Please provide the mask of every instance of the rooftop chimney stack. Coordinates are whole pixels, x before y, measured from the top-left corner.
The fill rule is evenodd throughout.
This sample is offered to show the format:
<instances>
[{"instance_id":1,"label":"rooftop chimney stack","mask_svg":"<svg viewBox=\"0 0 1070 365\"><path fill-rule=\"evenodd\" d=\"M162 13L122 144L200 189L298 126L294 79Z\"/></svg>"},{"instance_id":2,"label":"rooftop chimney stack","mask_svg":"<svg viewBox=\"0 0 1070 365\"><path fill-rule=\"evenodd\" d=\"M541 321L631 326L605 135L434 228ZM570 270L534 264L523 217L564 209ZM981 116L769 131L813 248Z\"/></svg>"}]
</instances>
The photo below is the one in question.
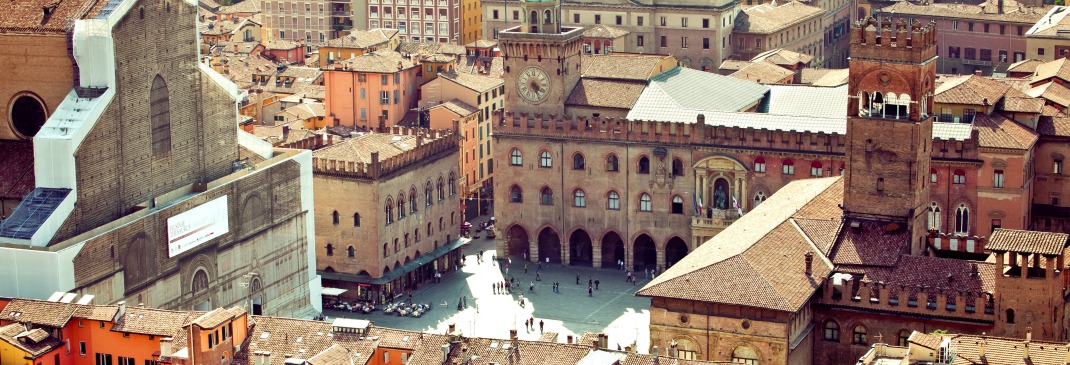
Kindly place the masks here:
<instances>
[{"instance_id":1,"label":"rooftop chimney stack","mask_svg":"<svg viewBox=\"0 0 1070 365\"><path fill-rule=\"evenodd\" d=\"M805 255L805 273L808 277L812 277L812 269L813 257L813 253L808 251Z\"/></svg>"},{"instance_id":2,"label":"rooftop chimney stack","mask_svg":"<svg viewBox=\"0 0 1070 365\"><path fill-rule=\"evenodd\" d=\"M170 357L172 350L173 338L169 337L161 339L160 344L160 357Z\"/></svg>"},{"instance_id":3,"label":"rooftop chimney stack","mask_svg":"<svg viewBox=\"0 0 1070 365\"><path fill-rule=\"evenodd\" d=\"M999 14L1003 14L1004 12L1004 0L997 0L997 10Z\"/></svg>"},{"instance_id":4,"label":"rooftop chimney stack","mask_svg":"<svg viewBox=\"0 0 1070 365\"><path fill-rule=\"evenodd\" d=\"M442 363L444 364L448 362L449 358L450 349L450 345L448 344L442 344L440 348L441 348L442 356Z\"/></svg>"},{"instance_id":5,"label":"rooftop chimney stack","mask_svg":"<svg viewBox=\"0 0 1070 365\"><path fill-rule=\"evenodd\" d=\"M126 306L126 301L122 301L117 304L118 305L118 309L113 320L113 322L117 322L125 316Z\"/></svg>"},{"instance_id":6,"label":"rooftop chimney stack","mask_svg":"<svg viewBox=\"0 0 1070 365\"><path fill-rule=\"evenodd\" d=\"M986 345L987 343L985 334L983 331L981 340L978 347L979 358L983 360L986 356Z\"/></svg>"},{"instance_id":7,"label":"rooftop chimney stack","mask_svg":"<svg viewBox=\"0 0 1070 365\"><path fill-rule=\"evenodd\" d=\"M567 338L567 342L565 343L572 344L573 342L573 337L572 335L568 335ZM511 334L515 332L515 330L511 330Z\"/></svg>"}]
</instances>

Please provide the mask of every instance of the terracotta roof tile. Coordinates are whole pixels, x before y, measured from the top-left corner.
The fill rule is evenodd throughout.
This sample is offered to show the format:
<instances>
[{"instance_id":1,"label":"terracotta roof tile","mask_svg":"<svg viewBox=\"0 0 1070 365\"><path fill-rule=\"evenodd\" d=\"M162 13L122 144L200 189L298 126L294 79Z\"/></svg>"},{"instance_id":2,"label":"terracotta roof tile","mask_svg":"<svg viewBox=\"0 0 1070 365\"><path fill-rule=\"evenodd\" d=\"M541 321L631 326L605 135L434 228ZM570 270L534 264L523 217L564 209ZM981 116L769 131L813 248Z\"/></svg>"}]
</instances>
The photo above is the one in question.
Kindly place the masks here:
<instances>
[{"instance_id":1,"label":"terracotta roof tile","mask_svg":"<svg viewBox=\"0 0 1070 365\"><path fill-rule=\"evenodd\" d=\"M915 256L903 254L899 258L895 265L891 267L863 266L853 266L855 271L864 274L863 280L871 282L880 282L886 285L915 290L923 287L927 290L954 290L962 292L981 293L994 290L994 263L924 256ZM974 276L972 265L978 265L978 274ZM838 265L836 271L841 271Z\"/></svg>"},{"instance_id":2,"label":"terracotta roof tile","mask_svg":"<svg viewBox=\"0 0 1070 365\"><path fill-rule=\"evenodd\" d=\"M1070 118L1066 117L1053 117L1051 118L1042 118L1038 121L1037 132L1043 135L1050 136L1070 137Z\"/></svg>"},{"instance_id":3,"label":"terracotta roof tile","mask_svg":"<svg viewBox=\"0 0 1070 365\"><path fill-rule=\"evenodd\" d=\"M978 131L979 135L979 146L986 147L1016 149L1029 149L1035 144L1039 137L1038 133L1031 129L1015 121L997 114L988 115L982 114L977 114L974 119L973 125L973 129Z\"/></svg>"},{"instance_id":4,"label":"terracotta roof tile","mask_svg":"<svg viewBox=\"0 0 1070 365\"><path fill-rule=\"evenodd\" d=\"M1002 107L998 110L1005 111L1027 113L1034 113L1038 114L1042 112L1044 104L1044 100L1031 97L1013 88L1008 90L1008 92L1004 97Z\"/></svg>"},{"instance_id":5,"label":"terracotta roof tile","mask_svg":"<svg viewBox=\"0 0 1070 365\"><path fill-rule=\"evenodd\" d=\"M1065 81L1070 81L1070 60L1063 58L1058 59L1040 64L1035 67L1035 72L1031 80L1033 83L1046 80L1052 78L1059 78Z\"/></svg>"},{"instance_id":6,"label":"terracotta roof tile","mask_svg":"<svg viewBox=\"0 0 1070 365\"><path fill-rule=\"evenodd\" d=\"M1070 89L1060 84L1054 82L1050 82L1045 84L1036 86L1028 91L1027 94L1036 98L1042 98L1064 107L1070 106Z\"/></svg>"},{"instance_id":7,"label":"terracotta roof tile","mask_svg":"<svg viewBox=\"0 0 1070 365\"><path fill-rule=\"evenodd\" d=\"M85 305L78 308L73 315L73 317L91 320L102 321L110 321L114 319L116 314L118 311L118 307L113 305Z\"/></svg>"},{"instance_id":8,"label":"terracotta roof tile","mask_svg":"<svg viewBox=\"0 0 1070 365\"><path fill-rule=\"evenodd\" d=\"M842 223L840 219L830 220L799 218L795 218L794 221L808 238L819 248L824 255L829 256L837 238Z\"/></svg>"},{"instance_id":9,"label":"terracotta roof tile","mask_svg":"<svg viewBox=\"0 0 1070 365\"><path fill-rule=\"evenodd\" d=\"M465 47L480 48L493 48L498 46L498 42L490 40L485 40L481 39L467 44L466 43Z\"/></svg>"},{"instance_id":10,"label":"terracotta roof tile","mask_svg":"<svg viewBox=\"0 0 1070 365\"><path fill-rule=\"evenodd\" d=\"M953 364L1000 364L1013 365L1050 364L1064 364L1066 360L1066 355L1070 348L1064 343L1041 341L1029 341L1030 355L1028 359L1024 358L1025 338L1012 338L970 335L953 335L950 340L956 344L957 359ZM980 344L983 340L985 344L985 358L980 358Z\"/></svg>"},{"instance_id":11,"label":"terracotta roof tile","mask_svg":"<svg viewBox=\"0 0 1070 365\"><path fill-rule=\"evenodd\" d=\"M1035 73L1038 66L1044 63L1044 61L1036 59L1027 59L1020 61L1016 62L1008 66L1007 72L1010 73L1012 72L1017 73Z\"/></svg>"},{"instance_id":12,"label":"terracotta roof tile","mask_svg":"<svg viewBox=\"0 0 1070 365\"><path fill-rule=\"evenodd\" d=\"M794 72L779 66L767 60L754 62L728 76L743 80L747 80L767 84L779 83L790 77L794 76Z\"/></svg>"},{"instance_id":13,"label":"terracotta roof tile","mask_svg":"<svg viewBox=\"0 0 1070 365\"><path fill-rule=\"evenodd\" d=\"M655 55L644 55L624 53L614 53L606 55L581 55L582 73L582 78L595 78L641 80L646 80L665 70L655 70L658 64L673 56Z\"/></svg>"},{"instance_id":14,"label":"terracotta roof tile","mask_svg":"<svg viewBox=\"0 0 1070 365\"><path fill-rule=\"evenodd\" d=\"M438 75L446 80L450 80L456 83L479 93L481 93L489 91L504 84L504 80L497 77L485 76L453 71L440 72Z\"/></svg>"},{"instance_id":15,"label":"terracotta roof tile","mask_svg":"<svg viewBox=\"0 0 1070 365\"><path fill-rule=\"evenodd\" d=\"M335 341L343 342L356 340L356 334L334 334L330 323L325 322L275 317L252 316L253 328L249 331L248 346L234 356L234 363L238 365L253 365L253 357L252 352L261 351L267 351L271 352L269 365L283 365L286 360L286 354L299 358L307 359L323 352L333 345ZM366 352L362 354L365 363L371 352Z\"/></svg>"},{"instance_id":16,"label":"terracotta roof tile","mask_svg":"<svg viewBox=\"0 0 1070 365\"><path fill-rule=\"evenodd\" d=\"M201 312L173 311L145 308L127 308L125 314L112 326L111 330L117 332L125 332L150 335L165 336L174 336L178 333L184 332L181 327L202 314Z\"/></svg>"},{"instance_id":17,"label":"terracotta roof tile","mask_svg":"<svg viewBox=\"0 0 1070 365\"><path fill-rule=\"evenodd\" d=\"M301 46L299 43L291 40L277 39L271 39L263 41L264 47L269 50L290 50Z\"/></svg>"},{"instance_id":18,"label":"terracotta roof tile","mask_svg":"<svg viewBox=\"0 0 1070 365\"><path fill-rule=\"evenodd\" d=\"M380 161L416 149L416 136L410 135L399 135L380 133L367 133L363 135L347 139L333 145L313 151L313 157L324 158L333 160L371 163L371 156L372 152L378 152Z\"/></svg>"},{"instance_id":19,"label":"terracotta roof tile","mask_svg":"<svg viewBox=\"0 0 1070 365\"><path fill-rule=\"evenodd\" d=\"M366 49L390 42L391 38L397 35L398 30L394 29L389 29L377 28L364 31L354 31L348 35L337 38L331 39L324 43L325 46L343 48Z\"/></svg>"},{"instance_id":20,"label":"terracotta roof tile","mask_svg":"<svg viewBox=\"0 0 1070 365\"><path fill-rule=\"evenodd\" d=\"M630 109L636 102L646 86L645 82L617 80L591 79L583 78L566 100L566 105L601 107Z\"/></svg>"},{"instance_id":21,"label":"terracotta roof tile","mask_svg":"<svg viewBox=\"0 0 1070 365\"><path fill-rule=\"evenodd\" d=\"M922 346L929 349L935 350L939 349L942 340L940 336L926 334L918 331L914 331L907 340L910 342Z\"/></svg>"},{"instance_id":22,"label":"terracotta roof tile","mask_svg":"<svg viewBox=\"0 0 1070 365\"><path fill-rule=\"evenodd\" d=\"M1013 252L1034 253L1046 255L1056 255L1061 254L1066 247L1070 236L1064 233L1059 233L1005 229L1000 229L992 234L985 246L987 250L1002 252L1009 251Z\"/></svg>"},{"instance_id":23,"label":"terracotta roof tile","mask_svg":"<svg viewBox=\"0 0 1070 365\"><path fill-rule=\"evenodd\" d=\"M836 208L836 198L817 198L830 192L832 186L842 185L842 178L801 179L790 183L753 210L647 284L637 294L643 296L676 298L747 306L793 312L808 301L830 271L826 265L814 265L812 278L804 273L805 252L813 252L810 245L788 218L813 218L801 214L806 206L829 204ZM815 208L808 211L823 214L829 208Z\"/></svg>"},{"instance_id":24,"label":"terracotta roof tile","mask_svg":"<svg viewBox=\"0 0 1070 365\"><path fill-rule=\"evenodd\" d=\"M583 30L583 36L586 38L602 38L615 39L629 34L630 32L624 29L600 24Z\"/></svg>"},{"instance_id":25,"label":"terracotta roof tile","mask_svg":"<svg viewBox=\"0 0 1070 365\"><path fill-rule=\"evenodd\" d=\"M398 51L400 52L412 54L443 54L455 56L466 55L466 50L464 46L449 43L431 42L401 42Z\"/></svg>"},{"instance_id":26,"label":"terracotta roof tile","mask_svg":"<svg viewBox=\"0 0 1070 365\"><path fill-rule=\"evenodd\" d=\"M326 349L308 359L308 363L314 365L351 365L350 360L350 350L337 344L334 344ZM364 353L360 356L367 356L371 353Z\"/></svg>"},{"instance_id":27,"label":"terracotta roof tile","mask_svg":"<svg viewBox=\"0 0 1070 365\"><path fill-rule=\"evenodd\" d=\"M302 103L285 109L280 112L282 112L290 114L301 120L306 120L318 117L322 117L326 116L325 107L323 103Z\"/></svg>"},{"instance_id":28,"label":"terracotta roof tile","mask_svg":"<svg viewBox=\"0 0 1070 365\"><path fill-rule=\"evenodd\" d=\"M435 106L436 107L442 107L460 116L468 116L479 111L475 107L463 102L457 99L452 99Z\"/></svg>"},{"instance_id":29,"label":"terracotta roof tile","mask_svg":"<svg viewBox=\"0 0 1070 365\"><path fill-rule=\"evenodd\" d=\"M252 0L246 0L227 6L220 6L217 12L219 14L232 14L247 13L251 14L260 13L261 10L259 6L260 2Z\"/></svg>"},{"instance_id":30,"label":"terracotta roof tile","mask_svg":"<svg viewBox=\"0 0 1070 365\"><path fill-rule=\"evenodd\" d=\"M1004 11L1000 14L995 0L989 0L980 4L960 3L931 3L927 5L918 5L908 2L898 2L893 5L881 8L881 13L891 13L909 15L978 21L992 21L1016 23L1025 26L1031 26L1042 17L1047 10L1052 6L1048 5L1036 7L1023 5L1013 0L1004 0Z\"/></svg>"},{"instance_id":31,"label":"terracotta roof tile","mask_svg":"<svg viewBox=\"0 0 1070 365\"><path fill-rule=\"evenodd\" d=\"M0 340L7 342L25 352L29 354L31 359L34 359L64 345L64 341L50 337L49 333L39 328L37 328L27 331L25 325L14 323L6 326L0 327Z\"/></svg>"},{"instance_id":32,"label":"terracotta roof tile","mask_svg":"<svg viewBox=\"0 0 1070 365\"><path fill-rule=\"evenodd\" d=\"M944 104L990 105L1000 101L1011 86L1007 84L995 81L985 77L976 75L967 75L946 79L935 89L934 102Z\"/></svg>"},{"instance_id":33,"label":"terracotta roof tile","mask_svg":"<svg viewBox=\"0 0 1070 365\"><path fill-rule=\"evenodd\" d=\"M823 9L805 4L797 1L790 1L777 6L772 3L759 5L744 9L735 22L735 32L748 33L767 34L774 33L788 27L819 16L825 13Z\"/></svg>"},{"instance_id":34,"label":"terracotta roof tile","mask_svg":"<svg viewBox=\"0 0 1070 365\"><path fill-rule=\"evenodd\" d=\"M88 0L69 0L65 1L51 0L18 0L5 2L3 6L3 12L0 12L0 33L52 33L61 34L66 33L67 19L84 19L90 17L97 12L104 1ZM46 7L53 7L52 12L46 16L42 10Z\"/></svg>"},{"instance_id":35,"label":"terracotta roof tile","mask_svg":"<svg viewBox=\"0 0 1070 365\"><path fill-rule=\"evenodd\" d=\"M724 60L719 67L719 71L732 71L734 72L742 69L750 65L753 61L739 60ZM804 69L813 72L823 72L828 70L822 69Z\"/></svg>"},{"instance_id":36,"label":"terracotta roof tile","mask_svg":"<svg viewBox=\"0 0 1070 365\"><path fill-rule=\"evenodd\" d=\"M751 61L756 62L764 60L767 60L779 66L795 66L800 63L807 64L811 62L813 58L813 56L808 55L789 50L779 48L760 53L751 59Z\"/></svg>"},{"instance_id":37,"label":"terracotta roof tile","mask_svg":"<svg viewBox=\"0 0 1070 365\"><path fill-rule=\"evenodd\" d=\"M460 60L458 61L456 70L460 73L478 74L493 77L503 77L504 63L502 57L464 56L460 56Z\"/></svg>"},{"instance_id":38,"label":"terracotta roof tile","mask_svg":"<svg viewBox=\"0 0 1070 365\"><path fill-rule=\"evenodd\" d=\"M349 71L366 72L383 73L392 74L402 70L408 69L416 66L410 57L404 57L401 53L393 51L372 51L340 62L342 66L335 65L335 70L339 70L343 68Z\"/></svg>"},{"instance_id":39,"label":"terracotta roof tile","mask_svg":"<svg viewBox=\"0 0 1070 365\"><path fill-rule=\"evenodd\" d=\"M64 327L74 314L81 306L76 304L22 299L13 299L0 313L0 318L9 321L31 324L56 328L60 328Z\"/></svg>"},{"instance_id":40,"label":"terracotta roof tile","mask_svg":"<svg viewBox=\"0 0 1070 365\"><path fill-rule=\"evenodd\" d=\"M225 322L243 314L245 311L239 308L233 308L237 311L221 308L217 308L217 309L204 313L192 320L191 323L205 329L211 329L217 327Z\"/></svg>"},{"instance_id":41,"label":"terracotta roof tile","mask_svg":"<svg viewBox=\"0 0 1070 365\"><path fill-rule=\"evenodd\" d=\"M891 224L869 221L860 221L858 229L849 226L856 222L847 222L840 232L840 238L830 258L834 264L841 265L892 266L896 264L900 254L910 243L910 233L905 226L894 224L897 228L890 232Z\"/></svg>"}]
</instances>

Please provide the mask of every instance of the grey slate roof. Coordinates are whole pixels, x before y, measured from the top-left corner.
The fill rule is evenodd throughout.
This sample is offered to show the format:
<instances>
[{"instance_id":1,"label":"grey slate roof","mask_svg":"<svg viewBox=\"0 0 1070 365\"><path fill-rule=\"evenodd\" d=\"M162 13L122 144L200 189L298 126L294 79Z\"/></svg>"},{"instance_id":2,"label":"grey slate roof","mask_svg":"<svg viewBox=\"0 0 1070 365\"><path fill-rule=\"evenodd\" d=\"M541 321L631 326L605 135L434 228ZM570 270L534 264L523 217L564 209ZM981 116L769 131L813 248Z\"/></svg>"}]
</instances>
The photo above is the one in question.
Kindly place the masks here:
<instances>
[{"instance_id":1,"label":"grey slate roof","mask_svg":"<svg viewBox=\"0 0 1070 365\"><path fill-rule=\"evenodd\" d=\"M804 116L828 118L842 118L847 115L847 107L848 89L846 85L835 87L824 87L797 85L769 85L770 91L767 101L768 106L762 110L770 114Z\"/></svg>"},{"instance_id":2,"label":"grey slate roof","mask_svg":"<svg viewBox=\"0 0 1070 365\"><path fill-rule=\"evenodd\" d=\"M959 123L937 122L933 122L932 135L933 139L952 140L963 141L970 138L973 125L969 123Z\"/></svg>"}]
</instances>

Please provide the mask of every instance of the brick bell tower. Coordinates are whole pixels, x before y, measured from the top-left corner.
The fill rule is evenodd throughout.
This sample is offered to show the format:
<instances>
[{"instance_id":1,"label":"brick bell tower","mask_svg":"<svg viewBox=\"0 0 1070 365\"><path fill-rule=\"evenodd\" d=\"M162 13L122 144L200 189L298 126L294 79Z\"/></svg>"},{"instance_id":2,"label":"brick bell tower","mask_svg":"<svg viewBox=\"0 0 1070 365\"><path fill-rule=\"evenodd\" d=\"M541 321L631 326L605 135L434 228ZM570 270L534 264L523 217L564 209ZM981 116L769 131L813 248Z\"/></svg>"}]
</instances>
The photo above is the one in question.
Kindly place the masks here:
<instances>
[{"instance_id":1,"label":"brick bell tower","mask_svg":"<svg viewBox=\"0 0 1070 365\"><path fill-rule=\"evenodd\" d=\"M553 0L522 0L521 5L522 23L499 33L499 46L503 53L506 96L505 109L511 112L563 115L565 100L579 81L581 72L582 28L561 26L560 2Z\"/></svg>"},{"instance_id":2,"label":"brick bell tower","mask_svg":"<svg viewBox=\"0 0 1070 365\"><path fill-rule=\"evenodd\" d=\"M909 25L903 18L894 23L887 18L882 21L870 17L855 24L850 33L849 90L845 183L843 207L846 219L867 220L904 224L911 233L911 255L924 254L926 230L925 211L929 198L929 183L928 179L933 118L931 114L937 53L935 23L923 24L917 21Z\"/></svg>"}]
</instances>

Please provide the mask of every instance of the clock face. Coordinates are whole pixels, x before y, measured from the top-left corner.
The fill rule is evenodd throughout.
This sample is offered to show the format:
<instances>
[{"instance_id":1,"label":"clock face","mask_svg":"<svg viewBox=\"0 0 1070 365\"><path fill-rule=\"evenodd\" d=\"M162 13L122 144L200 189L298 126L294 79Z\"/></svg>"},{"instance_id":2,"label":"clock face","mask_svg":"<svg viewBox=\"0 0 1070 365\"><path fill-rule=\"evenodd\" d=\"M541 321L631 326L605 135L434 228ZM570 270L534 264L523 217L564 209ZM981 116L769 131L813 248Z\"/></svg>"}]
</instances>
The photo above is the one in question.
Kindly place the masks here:
<instances>
[{"instance_id":1,"label":"clock face","mask_svg":"<svg viewBox=\"0 0 1070 365\"><path fill-rule=\"evenodd\" d=\"M547 74L542 69L532 66L522 70L517 80L517 87L519 95L524 99L532 103L542 103L547 97L550 90L550 80Z\"/></svg>"}]
</instances>

